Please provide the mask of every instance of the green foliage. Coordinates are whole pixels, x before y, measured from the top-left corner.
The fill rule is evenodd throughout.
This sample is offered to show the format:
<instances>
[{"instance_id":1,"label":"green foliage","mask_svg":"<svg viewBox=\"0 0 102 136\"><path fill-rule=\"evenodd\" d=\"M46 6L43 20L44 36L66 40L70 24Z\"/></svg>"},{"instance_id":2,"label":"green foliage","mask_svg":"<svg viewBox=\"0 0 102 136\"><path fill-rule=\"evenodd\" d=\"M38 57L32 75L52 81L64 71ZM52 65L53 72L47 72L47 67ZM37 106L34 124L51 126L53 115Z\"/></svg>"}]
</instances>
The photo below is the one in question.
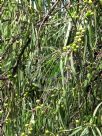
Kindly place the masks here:
<instances>
[{"instance_id":1,"label":"green foliage","mask_svg":"<svg viewBox=\"0 0 102 136\"><path fill-rule=\"evenodd\" d=\"M6 136L78 136L102 136L102 49L101 24L102 20L101 13L101 0L96 2L89 0L84 0L79 3L78 1L72 1L68 4L64 4L63 0L57 0L53 4L51 0L43 1L39 0L33 1L29 0L14 0L8 1L2 0L0 6L0 13L1 17L0 24L0 96L0 106L1 110L0 113L1 125L3 125L3 131Z\"/></svg>"}]
</instances>

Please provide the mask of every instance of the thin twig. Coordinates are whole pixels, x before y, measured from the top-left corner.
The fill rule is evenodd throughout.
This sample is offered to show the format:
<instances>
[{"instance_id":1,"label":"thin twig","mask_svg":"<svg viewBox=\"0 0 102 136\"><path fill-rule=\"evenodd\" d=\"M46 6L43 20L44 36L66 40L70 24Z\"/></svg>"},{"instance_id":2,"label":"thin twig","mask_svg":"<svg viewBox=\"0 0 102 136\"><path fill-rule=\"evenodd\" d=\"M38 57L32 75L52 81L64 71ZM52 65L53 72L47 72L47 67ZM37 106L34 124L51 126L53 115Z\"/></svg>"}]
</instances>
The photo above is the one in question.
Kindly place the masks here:
<instances>
[{"instance_id":1,"label":"thin twig","mask_svg":"<svg viewBox=\"0 0 102 136\"><path fill-rule=\"evenodd\" d=\"M5 76L0 75L0 80L8 80L8 78L9 77Z\"/></svg>"},{"instance_id":2,"label":"thin twig","mask_svg":"<svg viewBox=\"0 0 102 136\"><path fill-rule=\"evenodd\" d=\"M59 1L60 0L57 0L50 10L49 11L45 16L42 21L39 28L38 33L39 33L42 28L44 24L48 19L52 12L55 8Z\"/></svg>"},{"instance_id":3,"label":"thin twig","mask_svg":"<svg viewBox=\"0 0 102 136\"><path fill-rule=\"evenodd\" d=\"M41 30L43 27L46 21L48 21L49 17L53 11L60 0L57 0L54 5L53 5L49 11L45 16L40 24L38 32L38 38L37 43L39 51L41 49L39 41L40 33L41 35Z\"/></svg>"},{"instance_id":4,"label":"thin twig","mask_svg":"<svg viewBox=\"0 0 102 136\"><path fill-rule=\"evenodd\" d=\"M20 53L21 54L19 54L14 66L13 65L13 70L12 74L15 75L17 71L17 69L21 61L22 55L23 55L25 50L28 46L31 41L31 37L28 36L28 38Z\"/></svg>"}]
</instances>

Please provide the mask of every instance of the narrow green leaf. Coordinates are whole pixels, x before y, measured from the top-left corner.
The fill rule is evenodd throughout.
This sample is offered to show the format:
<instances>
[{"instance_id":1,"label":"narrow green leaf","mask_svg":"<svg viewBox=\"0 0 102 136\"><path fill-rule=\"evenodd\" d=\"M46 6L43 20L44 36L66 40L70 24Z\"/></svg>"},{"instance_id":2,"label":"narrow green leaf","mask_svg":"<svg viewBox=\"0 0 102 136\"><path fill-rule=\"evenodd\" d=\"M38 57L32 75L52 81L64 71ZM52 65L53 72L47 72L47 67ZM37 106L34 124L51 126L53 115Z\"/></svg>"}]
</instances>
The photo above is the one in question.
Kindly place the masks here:
<instances>
[{"instance_id":1,"label":"narrow green leaf","mask_svg":"<svg viewBox=\"0 0 102 136\"><path fill-rule=\"evenodd\" d=\"M82 127L81 127L76 130L71 134L68 136L75 136L75 134L76 134L82 130Z\"/></svg>"},{"instance_id":2,"label":"narrow green leaf","mask_svg":"<svg viewBox=\"0 0 102 136\"><path fill-rule=\"evenodd\" d=\"M99 108L102 104L102 102L99 104L98 105L95 109L93 115L94 118Z\"/></svg>"},{"instance_id":3,"label":"narrow green leaf","mask_svg":"<svg viewBox=\"0 0 102 136\"><path fill-rule=\"evenodd\" d=\"M99 129L98 127L95 127L99 135L100 136L102 136L102 134Z\"/></svg>"},{"instance_id":4,"label":"narrow green leaf","mask_svg":"<svg viewBox=\"0 0 102 136\"><path fill-rule=\"evenodd\" d=\"M84 136L88 135L89 131L87 126L82 132L80 136Z\"/></svg>"}]
</instances>

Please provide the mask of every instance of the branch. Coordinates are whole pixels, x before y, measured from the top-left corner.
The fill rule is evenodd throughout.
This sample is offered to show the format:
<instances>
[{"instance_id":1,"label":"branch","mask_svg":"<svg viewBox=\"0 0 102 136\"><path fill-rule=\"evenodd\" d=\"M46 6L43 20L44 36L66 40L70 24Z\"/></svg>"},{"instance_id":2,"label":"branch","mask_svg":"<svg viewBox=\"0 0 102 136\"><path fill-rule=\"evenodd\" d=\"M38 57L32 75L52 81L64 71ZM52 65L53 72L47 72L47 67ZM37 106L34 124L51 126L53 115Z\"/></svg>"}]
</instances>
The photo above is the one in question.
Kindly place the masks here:
<instances>
[{"instance_id":1,"label":"branch","mask_svg":"<svg viewBox=\"0 0 102 136\"><path fill-rule=\"evenodd\" d=\"M39 41L40 33L42 28L46 21L48 21L49 17L53 11L60 0L57 0L54 5L53 5L49 11L45 16L40 24L38 32L38 40L36 41L39 43L37 43L39 51L41 49Z\"/></svg>"},{"instance_id":2,"label":"branch","mask_svg":"<svg viewBox=\"0 0 102 136\"><path fill-rule=\"evenodd\" d=\"M48 19L51 14L56 6L58 4L59 0L57 0L54 5L53 5L49 11L43 19L40 25L38 32L39 33L42 28L42 27L44 24Z\"/></svg>"},{"instance_id":3,"label":"branch","mask_svg":"<svg viewBox=\"0 0 102 136\"><path fill-rule=\"evenodd\" d=\"M8 78L9 77L5 76L0 75L0 80L8 80Z\"/></svg>"},{"instance_id":4,"label":"branch","mask_svg":"<svg viewBox=\"0 0 102 136\"><path fill-rule=\"evenodd\" d=\"M18 57L13 67L13 71L12 74L15 75L17 71L19 65L21 61L22 55L23 55L25 50L28 46L31 41L31 37L28 37L28 38L25 45L23 47L19 55L18 56Z\"/></svg>"}]
</instances>

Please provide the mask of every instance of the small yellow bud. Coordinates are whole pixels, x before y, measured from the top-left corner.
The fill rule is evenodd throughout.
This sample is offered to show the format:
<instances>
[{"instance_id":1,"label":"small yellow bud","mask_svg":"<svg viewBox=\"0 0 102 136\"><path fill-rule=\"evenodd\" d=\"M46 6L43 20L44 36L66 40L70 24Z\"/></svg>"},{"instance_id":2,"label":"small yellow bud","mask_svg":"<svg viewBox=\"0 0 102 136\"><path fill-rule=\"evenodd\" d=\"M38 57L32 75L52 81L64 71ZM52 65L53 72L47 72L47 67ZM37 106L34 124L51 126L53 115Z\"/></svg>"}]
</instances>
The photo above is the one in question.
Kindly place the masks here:
<instances>
[{"instance_id":1,"label":"small yellow bud","mask_svg":"<svg viewBox=\"0 0 102 136\"><path fill-rule=\"evenodd\" d=\"M22 131L21 136L25 136L27 135L23 132Z\"/></svg>"},{"instance_id":2,"label":"small yellow bud","mask_svg":"<svg viewBox=\"0 0 102 136\"><path fill-rule=\"evenodd\" d=\"M74 121L76 122L77 125L79 122L79 120Z\"/></svg>"},{"instance_id":3,"label":"small yellow bud","mask_svg":"<svg viewBox=\"0 0 102 136\"><path fill-rule=\"evenodd\" d=\"M75 38L76 39L78 39L79 38L78 34Z\"/></svg>"},{"instance_id":4,"label":"small yellow bud","mask_svg":"<svg viewBox=\"0 0 102 136\"><path fill-rule=\"evenodd\" d=\"M83 33L86 31L83 29L82 32Z\"/></svg>"},{"instance_id":5,"label":"small yellow bud","mask_svg":"<svg viewBox=\"0 0 102 136\"><path fill-rule=\"evenodd\" d=\"M25 98L28 94L28 92L25 92L24 95Z\"/></svg>"},{"instance_id":6,"label":"small yellow bud","mask_svg":"<svg viewBox=\"0 0 102 136\"><path fill-rule=\"evenodd\" d=\"M63 49L65 52L67 50L67 46L64 46Z\"/></svg>"},{"instance_id":7,"label":"small yellow bud","mask_svg":"<svg viewBox=\"0 0 102 136\"><path fill-rule=\"evenodd\" d=\"M79 28L79 31L82 31L83 29L81 25Z\"/></svg>"},{"instance_id":8,"label":"small yellow bud","mask_svg":"<svg viewBox=\"0 0 102 136\"><path fill-rule=\"evenodd\" d=\"M25 124L25 127L28 127L29 125L30 124Z\"/></svg>"},{"instance_id":9,"label":"small yellow bud","mask_svg":"<svg viewBox=\"0 0 102 136\"><path fill-rule=\"evenodd\" d=\"M40 106L36 106L36 110L37 110L42 108Z\"/></svg>"},{"instance_id":10,"label":"small yellow bud","mask_svg":"<svg viewBox=\"0 0 102 136\"><path fill-rule=\"evenodd\" d=\"M36 99L36 103L39 104L40 102L39 98L37 101Z\"/></svg>"},{"instance_id":11,"label":"small yellow bud","mask_svg":"<svg viewBox=\"0 0 102 136\"><path fill-rule=\"evenodd\" d=\"M77 44L76 46L77 50L79 47Z\"/></svg>"},{"instance_id":12,"label":"small yellow bud","mask_svg":"<svg viewBox=\"0 0 102 136\"><path fill-rule=\"evenodd\" d=\"M64 108L64 106L65 105L61 104L61 107Z\"/></svg>"},{"instance_id":13,"label":"small yellow bud","mask_svg":"<svg viewBox=\"0 0 102 136\"><path fill-rule=\"evenodd\" d=\"M76 41L81 42L81 38L80 38Z\"/></svg>"},{"instance_id":14,"label":"small yellow bud","mask_svg":"<svg viewBox=\"0 0 102 136\"><path fill-rule=\"evenodd\" d=\"M30 126L29 131L32 131L34 129L31 127Z\"/></svg>"},{"instance_id":15,"label":"small yellow bud","mask_svg":"<svg viewBox=\"0 0 102 136\"><path fill-rule=\"evenodd\" d=\"M80 32L76 32L76 35L79 36L80 34Z\"/></svg>"},{"instance_id":16,"label":"small yellow bud","mask_svg":"<svg viewBox=\"0 0 102 136\"><path fill-rule=\"evenodd\" d=\"M75 42L74 44L73 42L72 47L75 48L76 46Z\"/></svg>"},{"instance_id":17,"label":"small yellow bud","mask_svg":"<svg viewBox=\"0 0 102 136\"><path fill-rule=\"evenodd\" d=\"M63 128L61 127L58 129L63 130Z\"/></svg>"},{"instance_id":18,"label":"small yellow bud","mask_svg":"<svg viewBox=\"0 0 102 136\"><path fill-rule=\"evenodd\" d=\"M92 4L92 0L88 0L90 1L87 3Z\"/></svg>"},{"instance_id":19,"label":"small yellow bud","mask_svg":"<svg viewBox=\"0 0 102 136\"><path fill-rule=\"evenodd\" d=\"M75 52L78 50L76 48L72 50Z\"/></svg>"},{"instance_id":20,"label":"small yellow bud","mask_svg":"<svg viewBox=\"0 0 102 136\"><path fill-rule=\"evenodd\" d=\"M51 97L54 97L54 94L52 94Z\"/></svg>"},{"instance_id":21,"label":"small yellow bud","mask_svg":"<svg viewBox=\"0 0 102 136\"><path fill-rule=\"evenodd\" d=\"M48 134L50 132L47 130L45 130L45 134Z\"/></svg>"},{"instance_id":22,"label":"small yellow bud","mask_svg":"<svg viewBox=\"0 0 102 136\"><path fill-rule=\"evenodd\" d=\"M84 0L85 4L87 1L88 0Z\"/></svg>"},{"instance_id":23,"label":"small yellow bud","mask_svg":"<svg viewBox=\"0 0 102 136\"><path fill-rule=\"evenodd\" d=\"M40 107L43 107L44 105L45 104L41 104Z\"/></svg>"},{"instance_id":24,"label":"small yellow bud","mask_svg":"<svg viewBox=\"0 0 102 136\"><path fill-rule=\"evenodd\" d=\"M88 10L86 14L86 17L89 17L93 15L93 12L90 10Z\"/></svg>"}]
</instances>

